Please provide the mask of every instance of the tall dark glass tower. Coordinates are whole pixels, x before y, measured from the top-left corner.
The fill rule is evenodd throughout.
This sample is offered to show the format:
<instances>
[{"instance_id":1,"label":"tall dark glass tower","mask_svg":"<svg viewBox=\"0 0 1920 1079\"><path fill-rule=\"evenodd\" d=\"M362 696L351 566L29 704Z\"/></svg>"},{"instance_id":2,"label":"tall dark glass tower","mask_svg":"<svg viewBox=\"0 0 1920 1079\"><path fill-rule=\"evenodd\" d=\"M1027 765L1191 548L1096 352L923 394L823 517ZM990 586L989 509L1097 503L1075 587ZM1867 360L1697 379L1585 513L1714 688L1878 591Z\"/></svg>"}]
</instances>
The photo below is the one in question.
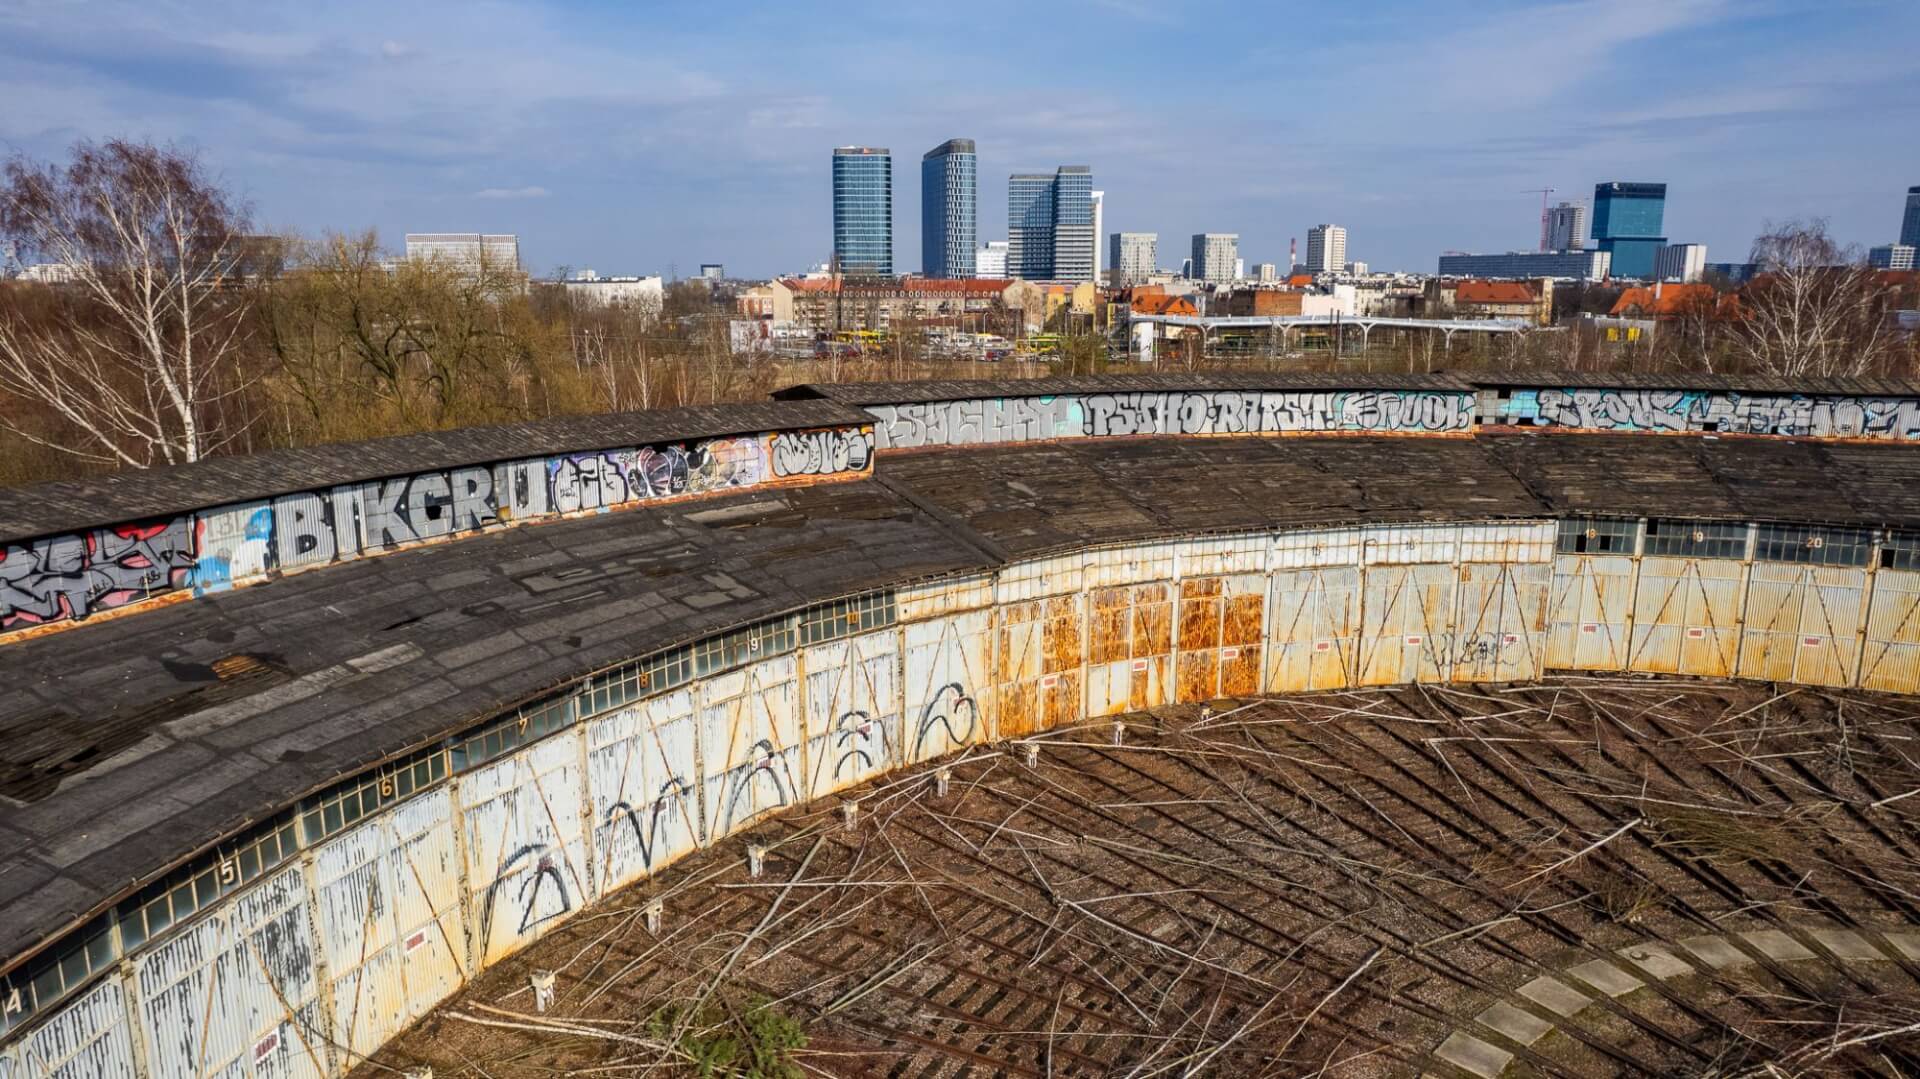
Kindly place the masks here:
<instances>
[{"instance_id":1,"label":"tall dark glass tower","mask_svg":"<svg viewBox=\"0 0 1920 1079\"><path fill-rule=\"evenodd\" d=\"M886 148L842 147L833 151L833 236L835 260L840 273L849 274L893 275L891 154Z\"/></svg>"},{"instance_id":2,"label":"tall dark glass tower","mask_svg":"<svg viewBox=\"0 0 1920 1079\"><path fill-rule=\"evenodd\" d=\"M1908 189L1900 240L1901 244L1920 248L1920 186L1913 186Z\"/></svg>"},{"instance_id":3,"label":"tall dark glass tower","mask_svg":"<svg viewBox=\"0 0 1920 1079\"><path fill-rule=\"evenodd\" d=\"M1008 227L1008 276L1030 280L1084 281L1095 279L1092 176L1088 166L1062 166L1052 174L1015 174L1009 178Z\"/></svg>"},{"instance_id":4,"label":"tall dark glass tower","mask_svg":"<svg viewBox=\"0 0 1920 1079\"><path fill-rule=\"evenodd\" d=\"M1616 277L1648 278L1653 276L1659 250L1668 242L1662 232L1666 187L1664 183L1607 182L1596 185L1593 209L1592 236L1598 249L1611 254L1611 274Z\"/></svg>"},{"instance_id":5,"label":"tall dark glass tower","mask_svg":"<svg viewBox=\"0 0 1920 1079\"><path fill-rule=\"evenodd\" d=\"M971 139L952 139L924 154L922 165L922 274L932 278L972 278L975 273L975 253L977 246L977 176L975 144Z\"/></svg>"}]
</instances>

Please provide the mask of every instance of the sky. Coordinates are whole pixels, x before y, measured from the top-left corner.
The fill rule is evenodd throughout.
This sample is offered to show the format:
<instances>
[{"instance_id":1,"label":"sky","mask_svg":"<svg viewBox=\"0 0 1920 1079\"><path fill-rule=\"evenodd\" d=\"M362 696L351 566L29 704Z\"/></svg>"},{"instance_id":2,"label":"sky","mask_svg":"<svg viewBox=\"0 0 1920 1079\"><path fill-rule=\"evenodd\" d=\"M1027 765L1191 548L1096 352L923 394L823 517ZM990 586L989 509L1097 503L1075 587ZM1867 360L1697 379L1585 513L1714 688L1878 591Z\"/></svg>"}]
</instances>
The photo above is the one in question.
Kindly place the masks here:
<instances>
[{"instance_id":1,"label":"sky","mask_svg":"<svg viewBox=\"0 0 1920 1079\"><path fill-rule=\"evenodd\" d=\"M981 241L1006 238L1006 175L1085 163L1106 195L1105 230L1158 232L1160 265L1177 268L1195 232L1238 232L1246 262L1286 263L1288 242L1321 221L1347 226L1349 256L1378 268L1431 272L1439 252L1532 249L1538 238L1539 187L1581 201L1603 180L1666 181L1668 237L1707 244L1710 261L1739 261L1766 222L1819 215L1845 244L1895 240L1906 187L1920 184L1920 3L1910 0L1620 0L1174 4L1159 0L699 3L196 0L0 0L0 152L57 161L75 140L130 136L189 147L248 204L262 229L313 234L375 230L395 248L407 231L517 232L528 268L692 276L701 262L723 262L734 277L800 271L831 253L830 152L837 145L888 146L894 153L895 268L920 266L919 156L951 137L977 140Z\"/></svg>"}]
</instances>

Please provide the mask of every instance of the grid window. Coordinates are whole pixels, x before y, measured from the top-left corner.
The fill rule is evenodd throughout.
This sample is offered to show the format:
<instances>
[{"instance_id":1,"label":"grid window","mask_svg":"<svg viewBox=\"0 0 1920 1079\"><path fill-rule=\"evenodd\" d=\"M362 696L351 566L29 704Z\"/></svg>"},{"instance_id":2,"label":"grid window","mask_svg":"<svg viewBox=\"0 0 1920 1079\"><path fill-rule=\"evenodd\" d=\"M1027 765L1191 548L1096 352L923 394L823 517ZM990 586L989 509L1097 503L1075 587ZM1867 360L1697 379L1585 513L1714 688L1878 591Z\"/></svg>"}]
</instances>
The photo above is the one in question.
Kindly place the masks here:
<instances>
[{"instance_id":1,"label":"grid window","mask_svg":"<svg viewBox=\"0 0 1920 1079\"><path fill-rule=\"evenodd\" d=\"M695 673L705 676L753 661L793 650L796 640L794 619L788 616L768 620L734 631L697 642L693 647Z\"/></svg>"},{"instance_id":2,"label":"grid window","mask_svg":"<svg viewBox=\"0 0 1920 1079\"><path fill-rule=\"evenodd\" d=\"M1631 519L1609 518L1581 518L1559 520L1556 550L1564 554L1609 554L1632 555L1634 551L1638 522Z\"/></svg>"},{"instance_id":3,"label":"grid window","mask_svg":"<svg viewBox=\"0 0 1920 1079\"><path fill-rule=\"evenodd\" d=\"M1870 531L1858 529L1764 524L1758 527L1755 558L1769 561L1834 566L1866 566L1871 560L1873 536Z\"/></svg>"},{"instance_id":4,"label":"grid window","mask_svg":"<svg viewBox=\"0 0 1920 1079\"><path fill-rule=\"evenodd\" d=\"M295 816L289 811L235 841L221 845L144 888L118 906L116 913L122 952L132 951L156 936L289 860L297 849Z\"/></svg>"},{"instance_id":5,"label":"grid window","mask_svg":"<svg viewBox=\"0 0 1920 1079\"><path fill-rule=\"evenodd\" d=\"M817 644L853 634L893 625L898 615L894 595L891 591L872 593L809 607L800 616L801 643L807 645Z\"/></svg>"},{"instance_id":6,"label":"grid window","mask_svg":"<svg viewBox=\"0 0 1920 1079\"><path fill-rule=\"evenodd\" d=\"M1671 519L1651 519L1646 522L1644 553L1649 556L1744 559L1747 553L1748 527L1742 524Z\"/></svg>"},{"instance_id":7,"label":"grid window","mask_svg":"<svg viewBox=\"0 0 1920 1079\"><path fill-rule=\"evenodd\" d=\"M455 741L449 751L449 766L454 773L469 770L572 724L576 694L568 693L544 702L523 706L511 714Z\"/></svg>"},{"instance_id":8,"label":"grid window","mask_svg":"<svg viewBox=\"0 0 1920 1079\"><path fill-rule=\"evenodd\" d=\"M382 766L348 780L306 801L302 807L302 837L305 843L311 845L339 832L381 808L408 797L445 779L448 773L446 751L436 747Z\"/></svg>"},{"instance_id":9,"label":"grid window","mask_svg":"<svg viewBox=\"0 0 1920 1079\"><path fill-rule=\"evenodd\" d=\"M1902 570L1920 570L1920 532L1888 532L1881 540L1880 568Z\"/></svg>"},{"instance_id":10,"label":"grid window","mask_svg":"<svg viewBox=\"0 0 1920 1079\"><path fill-rule=\"evenodd\" d=\"M97 974L111 966L116 957L112 914L103 914L67 936L57 947L49 949L0 981L0 1039L5 1037L63 998L79 989Z\"/></svg>"}]
</instances>

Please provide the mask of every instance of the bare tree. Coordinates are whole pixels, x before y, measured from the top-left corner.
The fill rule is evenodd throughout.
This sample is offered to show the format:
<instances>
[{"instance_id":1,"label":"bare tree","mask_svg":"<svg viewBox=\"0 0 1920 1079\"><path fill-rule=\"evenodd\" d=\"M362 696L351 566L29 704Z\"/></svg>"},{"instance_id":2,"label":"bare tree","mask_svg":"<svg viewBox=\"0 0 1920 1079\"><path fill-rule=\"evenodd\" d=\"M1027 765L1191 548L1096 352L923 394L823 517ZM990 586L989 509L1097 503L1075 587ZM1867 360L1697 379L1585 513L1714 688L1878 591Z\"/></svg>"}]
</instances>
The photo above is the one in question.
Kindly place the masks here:
<instances>
[{"instance_id":1,"label":"bare tree","mask_svg":"<svg viewBox=\"0 0 1920 1079\"><path fill-rule=\"evenodd\" d=\"M1878 371L1896 352L1896 334L1889 317L1889 292L1855 255L1830 238L1823 218L1775 225L1755 240L1751 256L1760 272L1744 291L1740 316L1732 321L1735 350L1752 369L1782 376L1855 376Z\"/></svg>"},{"instance_id":2,"label":"bare tree","mask_svg":"<svg viewBox=\"0 0 1920 1079\"><path fill-rule=\"evenodd\" d=\"M246 212L208 177L195 155L173 148L113 139L103 144L77 143L65 168L17 157L6 165L0 189L0 236L37 258L68 267L71 294L50 323L32 326L0 313L0 389L46 411L53 424L38 426L1 421L16 436L96 463L135 468L196 460L233 442L246 427L221 415L220 403L245 388L238 359L246 320L245 290L222 288L244 272L241 244Z\"/></svg>"}]
</instances>

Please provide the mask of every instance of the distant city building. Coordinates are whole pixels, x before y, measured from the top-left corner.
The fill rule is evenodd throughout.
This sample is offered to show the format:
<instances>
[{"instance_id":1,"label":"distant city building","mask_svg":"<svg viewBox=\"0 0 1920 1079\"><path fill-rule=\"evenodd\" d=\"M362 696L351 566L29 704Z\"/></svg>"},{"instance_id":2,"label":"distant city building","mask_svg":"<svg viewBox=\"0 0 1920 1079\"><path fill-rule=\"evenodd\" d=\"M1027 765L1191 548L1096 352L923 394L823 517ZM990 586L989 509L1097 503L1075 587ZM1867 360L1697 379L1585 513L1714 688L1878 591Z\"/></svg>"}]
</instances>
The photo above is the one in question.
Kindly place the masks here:
<instances>
[{"instance_id":1,"label":"distant city building","mask_svg":"<svg viewBox=\"0 0 1920 1079\"><path fill-rule=\"evenodd\" d=\"M1869 265L1876 269L1905 271L1915 269L1916 255L1916 245L1903 243L1878 246L1870 249L1868 259Z\"/></svg>"},{"instance_id":2,"label":"distant city building","mask_svg":"<svg viewBox=\"0 0 1920 1079\"><path fill-rule=\"evenodd\" d=\"M1008 275L1027 280L1090 281L1095 277L1091 169L1087 166L1061 166L1052 174L1015 174L1008 179Z\"/></svg>"},{"instance_id":3,"label":"distant city building","mask_svg":"<svg viewBox=\"0 0 1920 1079\"><path fill-rule=\"evenodd\" d=\"M516 234L478 234L408 233L405 238L406 257L410 261L435 262L471 275L478 274L482 269L517 274L520 270L518 239Z\"/></svg>"},{"instance_id":4,"label":"distant city building","mask_svg":"<svg viewBox=\"0 0 1920 1079\"><path fill-rule=\"evenodd\" d=\"M1342 271L1346 263L1347 232L1344 227L1331 224L1322 224L1311 227L1308 236L1306 271L1315 274Z\"/></svg>"},{"instance_id":5,"label":"distant city building","mask_svg":"<svg viewBox=\"0 0 1920 1079\"><path fill-rule=\"evenodd\" d=\"M1647 278L1654 275L1659 251L1666 243L1663 226L1666 185L1662 183L1610 182L1596 185L1593 209L1592 235L1596 248L1611 255L1611 274L1616 277Z\"/></svg>"},{"instance_id":6,"label":"distant city building","mask_svg":"<svg viewBox=\"0 0 1920 1079\"><path fill-rule=\"evenodd\" d=\"M795 324L810 335L849 330L885 331L898 322L912 320L924 328L944 327L979 332L1011 333L1038 328L1046 312L1045 287L1021 281L970 279L936 279L908 276L886 280L846 278L821 280L782 278L751 290L751 309L744 298L735 298L739 313ZM1089 281L1086 285L1090 301L1093 287Z\"/></svg>"},{"instance_id":7,"label":"distant city building","mask_svg":"<svg viewBox=\"0 0 1920 1079\"><path fill-rule=\"evenodd\" d=\"M1191 241L1192 252L1189 276L1209 284L1228 284L1234 280L1235 264L1238 258L1238 234L1205 233L1193 235Z\"/></svg>"},{"instance_id":8,"label":"distant city building","mask_svg":"<svg viewBox=\"0 0 1920 1079\"><path fill-rule=\"evenodd\" d=\"M1726 279L1731 284L1743 284L1753 279L1760 272L1759 264L1748 262L1734 263L1728 262L1706 264L1704 272L1709 275Z\"/></svg>"},{"instance_id":9,"label":"distant city building","mask_svg":"<svg viewBox=\"0 0 1920 1079\"><path fill-rule=\"evenodd\" d=\"M1350 261L1345 264L1345 273L1351 276L1364 276L1368 274L1370 270L1369 263L1362 261Z\"/></svg>"},{"instance_id":10,"label":"distant city building","mask_svg":"<svg viewBox=\"0 0 1920 1079\"><path fill-rule=\"evenodd\" d=\"M1697 282L1705 272L1706 260L1706 248L1704 244L1686 243L1664 245L1657 255L1654 278L1661 281Z\"/></svg>"},{"instance_id":11,"label":"distant city building","mask_svg":"<svg viewBox=\"0 0 1920 1079\"><path fill-rule=\"evenodd\" d=\"M1920 248L1920 186L1915 186L1908 189L1902 228L1899 243L1911 247Z\"/></svg>"},{"instance_id":12,"label":"distant city building","mask_svg":"<svg viewBox=\"0 0 1920 1079\"><path fill-rule=\"evenodd\" d=\"M1562 202L1548 210L1547 227L1548 251L1578 251L1585 247L1587 235L1587 209L1585 205L1568 202Z\"/></svg>"},{"instance_id":13,"label":"distant city building","mask_svg":"<svg viewBox=\"0 0 1920 1079\"><path fill-rule=\"evenodd\" d=\"M1007 277L1009 245L1008 241L989 241L978 249L974 254L975 268L975 277L979 279L1003 279Z\"/></svg>"},{"instance_id":14,"label":"distant city building","mask_svg":"<svg viewBox=\"0 0 1920 1079\"><path fill-rule=\"evenodd\" d=\"M66 284L78 280L78 272L74 266L64 263L41 263L24 267L18 274L19 280L44 284Z\"/></svg>"},{"instance_id":15,"label":"distant city building","mask_svg":"<svg viewBox=\"0 0 1920 1079\"><path fill-rule=\"evenodd\" d=\"M709 282L717 282L725 279L724 264L700 264L699 271L700 278Z\"/></svg>"},{"instance_id":16,"label":"distant city building","mask_svg":"<svg viewBox=\"0 0 1920 1079\"><path fill-rule=\"evenodd\" d=\"M925 153L922 164L922 273L929 278L960 279L976 276L977 217L977 173L975 143L970 139L952 139Z\"/></svg>"},{"instance_id":17,"label":"distant city building","mask_svg":"<svg viewBox=\"0 0 1920 1079\"><path fill-rule=\"evenodd\" d=\"M1278 279L1277 268L1275 264L1270 262L1256 264L1255 274L1256 280L1262 283L1272 283Z\"/></svg>"},{"instance_id":18,"label":"distant city building","mask_svg":"<svg viewBox=\"0 0 1920 1079\"><path fill-rule=\"evenodd\" d=\"M891 154L886 148L850 147L835 148L832 161L833 247L836 265L841 274L889 276L893 275Z\"/></svg>"},{"instance_id":19,"label":"distant city building","mask_svg":"<svg viewBox=\"0 0 1920 1079\"><path fill-rule=\"evenodd\" d=\"M1122 232L1111 235L1111 283L1116 287L1130 287L1145 283L1157 266L1157 233Z\"/></svg>"},{"instance_id":20,"label":"distant city building","mask_svg":"<svg viewBox=\"0 0 1920 1079\"><path fill-rule=\"evenodd\" d=\"M619 305L659 310L664 298L664 285L660 276L601 276L589 268L575 273L572 278L563 282L566 295L574 301L595 306Z\"/></svg>"},{"instance_id":21,"label":"distant city building","mask_svg":"<svg viewBox=\"0 0 1920 1079\"><path fill-rule=\"evenodd\" d=\"M1189 280L1193 279L1194 273L1194 260L1190 257L1182 260L1180 272L1181 278Z\"/></svg>"},{"instance_id":22,"label":"distant city building","mask_svg":"<svg viewBox=\"0 0 1920 1079\"><path fill-rule=\"evenodd\" d=\"M1515 279L1598 280L1608 277L1611 255L1603 250L1573 252L1510 252L1503 254L1444 254L1439 257L1437 271L1442 276L1490 279Z\"/></svg>"},{"instance_id":23,"label":"distant city building","mask_svg":"<svg viewBox=\"0 0 1920 1079\"><path fill-rule=\"evenodd\" d=\"M1092 210L1093 214L1094 256L1093 265L1097 273L1105 264L1106 255L1104 249L1106 235L1104 231L1104 191L1091 191Z\"/></svg>"}]
</instances>

